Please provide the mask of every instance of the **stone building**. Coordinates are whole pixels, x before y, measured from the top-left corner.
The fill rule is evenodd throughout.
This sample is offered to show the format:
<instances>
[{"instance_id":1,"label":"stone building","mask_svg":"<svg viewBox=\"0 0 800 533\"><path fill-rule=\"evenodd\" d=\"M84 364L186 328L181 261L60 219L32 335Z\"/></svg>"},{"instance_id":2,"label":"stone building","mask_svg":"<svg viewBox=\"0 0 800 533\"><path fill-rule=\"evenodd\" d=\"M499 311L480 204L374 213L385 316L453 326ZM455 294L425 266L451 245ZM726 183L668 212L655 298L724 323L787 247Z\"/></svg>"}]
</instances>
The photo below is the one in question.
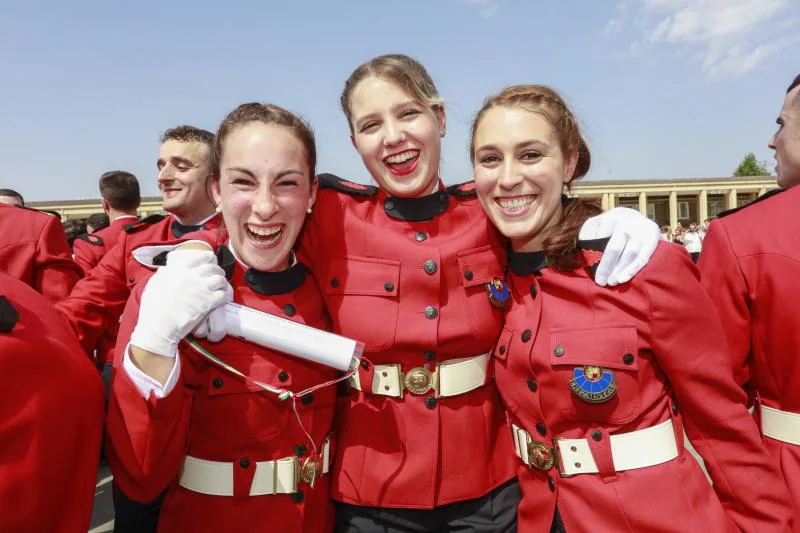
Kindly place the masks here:
<instances>
[{"instance_id":1,"label":"stone building","mask_svg":"<svg viewBox=\"0 0 800 533\"><path fill-rule=\"evenodd\" d=\"M758 177L689 178L642 180L589 180L576 182L571 194L582 197L598 199L604 209L620 206L636 209L662 226L676 227L679 223L685 226L691 223L700 223L724 210L744 205L773 188L777 187L774 176ZM100 199L38 202L29 202L30 207L55 211L62 215L62 219L84 218L102 210ZM162 212L160 197L144 197L139 212L140 217Z\"/></svg>"}]
</instances>

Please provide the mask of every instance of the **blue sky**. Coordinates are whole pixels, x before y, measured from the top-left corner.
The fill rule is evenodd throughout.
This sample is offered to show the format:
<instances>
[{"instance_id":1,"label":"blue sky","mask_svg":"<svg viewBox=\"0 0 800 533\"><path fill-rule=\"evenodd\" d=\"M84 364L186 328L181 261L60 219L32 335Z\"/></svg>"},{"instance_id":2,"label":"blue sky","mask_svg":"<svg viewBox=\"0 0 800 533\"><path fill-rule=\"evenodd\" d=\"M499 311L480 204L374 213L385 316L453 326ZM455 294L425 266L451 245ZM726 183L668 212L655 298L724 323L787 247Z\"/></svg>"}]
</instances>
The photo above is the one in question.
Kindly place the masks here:
<instances>
[{"instance_id":1,"label":"blue sky","mask_svg":"<svg viewBox=\"0 0 800 533\"><path fill-rule=\"evenodd\" d=\"M559 90L580 116L594 159L588 179L707 177L730 175L748 150L773 166L772 152L766 147L788 83L800 70L800 4L795 0L520 0L292 1L243 3L200 0L192 2L12 2L0 2L0 133L1 187L17 188L28 200L59 200L98 197L97 178L108 169L126 169L138 175L145 195L156 195L155 170L159 132L185 122L214 130L227 112L245 101L271 101L303 115L314 125L319 147L319 169L363 182L370 180L352 146L337 100L345 79L358 64L380 53L401 52L417 57L428 68L447 103L448 133L444 142L442 174L446 184L471 179L466 149L469 122L485 97L512 83L545 83Z\"/></svg>"}]
</instances>

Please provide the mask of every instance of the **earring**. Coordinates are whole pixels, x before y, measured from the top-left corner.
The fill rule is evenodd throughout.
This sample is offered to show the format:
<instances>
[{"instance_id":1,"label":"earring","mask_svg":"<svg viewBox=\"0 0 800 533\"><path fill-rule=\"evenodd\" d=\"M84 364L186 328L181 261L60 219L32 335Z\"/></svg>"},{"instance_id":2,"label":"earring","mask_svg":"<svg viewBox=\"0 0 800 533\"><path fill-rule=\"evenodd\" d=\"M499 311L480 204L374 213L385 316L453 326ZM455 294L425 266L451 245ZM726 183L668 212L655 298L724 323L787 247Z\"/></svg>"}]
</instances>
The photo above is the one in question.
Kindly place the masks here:
<instances>
[{"instance_id":1,"label":"earring","mask_svg":"<svg viewBox=\"0 0 800 533\"><path fill-rule=\"evenodd\" d=\"M312 208L310 207L308 207L306 211L307 214L311 214L312 212Z\"/></svg>"},{"instance_id":2,"label":"earring","mask_svg":"<svg viewBox=\"0 0 800 533\"><path fill-rule=\"evenodd\" d=\"M222 211L221 205L220 207L219 205L215 207L215 211L218 213L221 213Z\"/></svg>"}]
</instances>

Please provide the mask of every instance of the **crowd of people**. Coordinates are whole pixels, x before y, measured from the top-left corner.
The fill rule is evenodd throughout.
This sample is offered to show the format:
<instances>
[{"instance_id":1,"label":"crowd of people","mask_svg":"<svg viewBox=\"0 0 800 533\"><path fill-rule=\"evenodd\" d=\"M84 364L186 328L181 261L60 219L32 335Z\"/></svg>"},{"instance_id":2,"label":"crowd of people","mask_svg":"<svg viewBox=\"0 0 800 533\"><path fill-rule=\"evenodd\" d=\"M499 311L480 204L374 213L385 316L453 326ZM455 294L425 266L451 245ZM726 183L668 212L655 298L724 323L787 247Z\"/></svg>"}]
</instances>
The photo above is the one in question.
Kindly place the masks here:
<instances>
[{"instance_id":1,"label":"crowd of people","mask_svg":"<svg viewBox=\"0 0 800 533\"><path fill-rule=\"evenodd\" d=\"M664 240L682 245L688 252L695 263L699 260L701 249L702 251L702 243L708 230L709 225L712 219L706 219L702 225L696 223L692 223L686 228L680 222L673 230L668 226L661 226L661 235Z\"/></svg>"},{"instance_id":2,"label":"crowd of people","mask_svg":"<svg viewBox=\"0 0 800 533\"><path fill-rule=\"evenodd\" d=\"M164 131L157 158L157 182L167 214L138 218L139 180L127 171L109 171L98 181L108 227L75 235L71 251L57 217L29 209L14 191L0 190L18 205L0 204L0 370L9 400L0 404L0 531L86 532L101 445L114 477L115 532L256 531L283 532L371 532L798 531L800 434L797 399L800 316L791 297L797 290L800 176L800 76L789 86L770 147L776 151L779 189L706 225L664 239L656 224L627 207L607 211L567 193L590 169L591 155L574 114L559 94L545 85L515 85L487 98L473 121L468 144L474 179L445 188L440 175L441 140L446 134L446 106L424 66L406 55L377 56L353 70L339 98L354 146L375 184L364 185L317 171L314 131L301 117L273 103L245 103L230 111L214 133L186 124ZM305 326L303 336L321 329L355 340L359 347L347 372L234 334L233 304ZM683 445L685 433L704 461L712 484Z\"/></svg>"}]
</instances>

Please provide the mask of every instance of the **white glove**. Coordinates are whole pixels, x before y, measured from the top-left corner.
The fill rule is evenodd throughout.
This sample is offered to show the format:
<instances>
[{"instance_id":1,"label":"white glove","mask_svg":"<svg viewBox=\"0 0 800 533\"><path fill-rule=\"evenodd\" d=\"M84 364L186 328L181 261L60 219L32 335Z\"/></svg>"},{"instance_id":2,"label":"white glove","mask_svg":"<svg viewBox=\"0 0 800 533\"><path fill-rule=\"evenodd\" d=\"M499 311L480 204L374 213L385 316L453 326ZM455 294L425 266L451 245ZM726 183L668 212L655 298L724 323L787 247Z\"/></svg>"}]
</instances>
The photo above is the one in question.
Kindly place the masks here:
<instances>
[{"instance_id":1,"label":"white glove","mask_svg":"<svg viewBox=\"0 0 800 533\"><path fill-rule=\"evenodd\" d=\"M610 237L595 275L595 282L602 286L606 285L613 286L627 282L645 266L655 251L658 243L661 239L659 226L631 208L618 207L591 218L584 223L579 233L579 240L590 240Z\"/></svg>"},{"instance_id":2,"label":"white glove","mask_svg":"<svg viewBox=\"0 0 800 533\"><path fill-rule=\"evenodd\" d=\"M159 268L149 280L142 294L138 321L131 337L131 344L143 350L164 356L173 357L177 354L177 345L209 312L223 304L226 300L229 286L223 270L217 264L213 252L207 250L179 249L169 253L166 266Z\"/></svg>"},{"instance_id":3,"label":"white glove","mask_svg":"<svg viewBox=\"0 0 800 533\"><path fill-rule=\"evenodd\" d=\"M233 301L233 289L228 283L225 290L225 300L221 305L213 309L192 331L192 335L197 338L204 338L211 342L220 342L227 334L227 320L225 304Z\"/></svg>"}]
</instances>

